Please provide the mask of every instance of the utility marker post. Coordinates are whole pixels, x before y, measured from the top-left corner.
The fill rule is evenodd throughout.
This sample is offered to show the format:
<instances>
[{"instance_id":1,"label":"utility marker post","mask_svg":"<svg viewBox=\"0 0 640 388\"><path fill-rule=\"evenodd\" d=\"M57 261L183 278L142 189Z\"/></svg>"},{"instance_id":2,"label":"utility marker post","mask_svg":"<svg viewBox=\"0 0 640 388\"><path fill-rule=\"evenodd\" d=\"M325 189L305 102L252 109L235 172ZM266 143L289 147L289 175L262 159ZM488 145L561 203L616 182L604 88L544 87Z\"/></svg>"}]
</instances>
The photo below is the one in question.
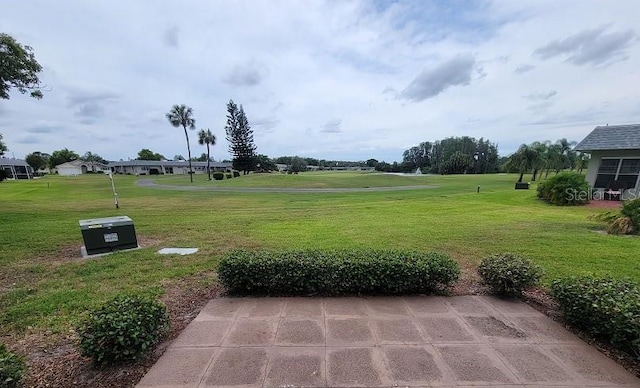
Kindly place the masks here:
<instances>
[{"instance_id":1,"label":"utility marker post","mask_svg":"<svg viewBox=\"0 0 640 388\"><path fill-rule=\"evenodd\" d=\"M119 209L118 196L117 191L116 193L114 182L113 175L112 171L109 171L108 174L109 179L111 180L111 184L112 190L114 197L114 201L116 209Z\"/></svg>"}]
</instances>

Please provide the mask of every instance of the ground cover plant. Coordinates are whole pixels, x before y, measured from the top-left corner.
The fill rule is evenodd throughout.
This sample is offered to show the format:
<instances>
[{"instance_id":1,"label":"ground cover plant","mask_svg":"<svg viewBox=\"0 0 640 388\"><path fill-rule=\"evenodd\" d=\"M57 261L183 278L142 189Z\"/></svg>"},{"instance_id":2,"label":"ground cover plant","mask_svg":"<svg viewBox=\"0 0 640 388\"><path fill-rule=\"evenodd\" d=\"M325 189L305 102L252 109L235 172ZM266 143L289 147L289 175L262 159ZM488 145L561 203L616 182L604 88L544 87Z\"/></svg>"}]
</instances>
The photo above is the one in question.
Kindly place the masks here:
<instances>
[{"instance_id":1,"label":"ground cover plant","mask_svg":"<svg viewBox=\"0 0 640 388\"><path fill-rule=\"evenodd\" d=\"M594 219L605 222L607 225L606 230L608 234L621 235L636 234L640 233L640 198L630 200L624 201L620 210L606 212L596 215Z\"/></svg>"},{"instance_id":2,"label":"ground cover plant","mask_svg":"<svg viewBox=\"0 0 640 388\"><path fill-rule=\"evenodd\" d=\"M541 284L548 287L552 279L575 274L611 275L640 281L640 267L636 253L640 247L640 239L595 233L602 225L589 217L599 210L589 207L552 207L537 199L534 191L513 191L514 174L404 177L389 175L342 172L293 174L258 174L220 181L208 181L205 174L194 175L194 186L225 184L249 187L369 187L399 185L425 185L431 188L402 191L316 193L176 191L138 187L136 176L116 175L114 179L121 209L115 209L109 179L98 174L73 177L48 176L31 181L5 181L0 184L0 302L0 334L16 343L21 339L43 336L54 345L75 339L68 334L87 316L86 311L97 308L120 293L131 292L157 297L184 279L197 277L203 289L217 283L215 276L199 276L217 268L220 258L233 249L342 249L346 248L405 249L443 252L461 264L464 276L485 257L498 252L510 252L530 259L546 271ZM133 219L142 249L86 261L78 259L82 239L77 220L126 214ZM200 252L189 256L158 255L156 251L163 247L198 247ZM169 184L191 185L184 176L158 177L157 182L177 180Z\"/></svg>"},{"instance_id":3,"label":"ground cover plant","mask_svg":"<svg viewBox=\"0 0 640 388\"><path fill-rule=\"evenodd\" d=\"M8 350L4 344L0 344L0 387L5 388L11 388L20 386L20 382L25 371L26 367L25 363L22 357Z\"/></svg>"},{"instance_id":4,"label":"ground cover plant","mask_svg":"<svg viewBox=\"0 0 640 388\"><path fill-rule=\"evenodd\" d=\"M218 271L222 283L229 292L246 295L284 295L295 296L318 295L363 295L428 293L443 291L458 279L460 271L458 263L445 255L433 252L423 252L411 250L369 249L313 250L301 250L260 251L234 250L228 253L221 261Z\"/></svg>"},{"instance_id":5,"label":"ground cover plant","mask_svg":"<svg viewBox=\"0 0 640 388\"><path fill-rule=\"evenodd\" d=\"M495 294L514 297L521 296L522 292L537 285L542 275L542 269L534 264L529 260L510 253L504 253L487 257L482 260L478 268L478 272L484 282Z\"/></svg>"}]
</instances>

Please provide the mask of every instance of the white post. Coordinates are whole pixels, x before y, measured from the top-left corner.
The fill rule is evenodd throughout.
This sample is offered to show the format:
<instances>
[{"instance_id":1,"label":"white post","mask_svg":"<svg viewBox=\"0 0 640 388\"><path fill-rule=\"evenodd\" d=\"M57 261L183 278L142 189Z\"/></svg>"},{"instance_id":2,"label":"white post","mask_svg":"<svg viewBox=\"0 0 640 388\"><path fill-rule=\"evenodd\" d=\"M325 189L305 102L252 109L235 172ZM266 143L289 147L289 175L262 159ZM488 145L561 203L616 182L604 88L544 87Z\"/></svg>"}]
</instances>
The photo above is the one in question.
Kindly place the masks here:
<instances>
[{"instance_id":1,"label":"white post","mask_svg":"<svg viewBox=\"0 0 640 388\"><path fill-rule=\"evenodd\" d=\"M112 190L114 197L114 201L116 209L119 209L118 196L118 195L116 192L114 182L113 175L111 171L109 171L108 174L109 179L111 180L111 184Z\"/></svg>"}]
</instances>

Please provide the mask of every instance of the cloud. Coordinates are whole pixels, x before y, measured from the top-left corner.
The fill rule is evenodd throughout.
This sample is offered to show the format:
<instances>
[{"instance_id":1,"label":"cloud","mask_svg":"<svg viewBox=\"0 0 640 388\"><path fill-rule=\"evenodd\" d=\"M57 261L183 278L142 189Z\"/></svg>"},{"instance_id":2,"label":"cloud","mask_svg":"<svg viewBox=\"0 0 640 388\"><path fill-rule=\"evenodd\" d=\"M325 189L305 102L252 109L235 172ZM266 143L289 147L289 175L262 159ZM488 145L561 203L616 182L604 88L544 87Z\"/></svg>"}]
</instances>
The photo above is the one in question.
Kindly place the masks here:
<instances>
[{"instance_id":1,"label":"cloud","mask_svg":"<svg viewBox=\"0 0 640 388\"><path fill-rule=\"evenodd\" d=\"M80 119L79 122L83 124L94 124L99 119L105 117L106 113L106 106L111 103L118 100L119 96L113 93L107 92L97 92L83 91L67 97L68 104L74 111L74 115Z\"/></svg>"},{"instance_id":2,"label":"cloud","mask_svg":"<svg viewBox=\"0 0 640 388\"><path fill-rule=\"evenodd\" d=\"M179 33L179 29L177 26L173 26L165 30L165 31L163 35L163 43L168 47L175 48L179 47L179 39L178 35Z\"/></svg>"},{"instance_id":3,"label":"cloud","mask_svg":"<svg viewBox=\"0 0 640 388\"><path fill-rule=\"evenodd\" d=\"M566 57L566 61L579 66L587 64L596 65L610 64L627 59L627 55L625 50L635 38L636 34L631 30L607 33L605 32L609 26L602 26L595 29L586 30L567 37L563 39L557 40L535 50L532 54L544 60L560 56Z\"/></svg>"},{"instance_id":4,"label":"cloud","mask_svg":"<svg viewBox=\"0 0 640 388\"><path fill-rule=\"evenodd\" d=\"M261 118L253 119L250 124L254 128L260 130L256 134L258 135L266 133L270 133L274 132L274 129L280 121L277 117L262 117Z\"/></svg>"},{"instance_id":5,"label":"cloud","mask_svg":"<svg viewBox=\"0 0 640 388\"><path fill-rule=\"evenodd\" d=\"M464 86L470 84L476 61L472 55L460 55L449 60L430 70L425 70L416 77L401 93L401 97L415 102L419 102L436 96L452 86Z\"/></svg>"},{"instance_id":6,"label":"cloud","mask_svg":"<svg viewBox=\"0 0 640 388\"><path fill-rule=\"evenodd\" d=\"M62 127L52 125L44 124L39 124L26 129L27 134L28 133L35 134L45 134L59 131L63 129Z\"/></svg>"},{"instance_id":7,"label":"cloud","mask_svg":"<svg viewBox=\"0 0 640 388\"><path fill-rule=\"evenodd\" d=\"M535 101L544 100L548 100L552 98L558 94L556 90L552 90L548 92L537 92L522 96L524 98L528 100Z\"/></svg>"},{"instance_id":8,"label":"cloud","mask_svg":"<svg viewBox=\"0 0 640 388\"><path fill-rule=\"evenodd\" d=\"M342 120L337 118L335 118L328 121L323 125L321 130L320 131L320 132L325 133L338 133L342 132L341 127Z\"/></svg>"},{"instance_id":9,"label":"cloud","mask_svg":"<svg viewBox=\"0 0 640 388\"><path fill-rule=\"evenodd\" d=\"M17 143L22 144L39 144L41 141L40 137L29 135L28 136L24 136L18 139L17 142Z\"/></svg>"},{"instance_id":10,"label":"cloud","mask_svg":"<svg viewBox=\"0 0 640 388\"><path fill-rule=\"evenodd\" d=\"M236 65L231 69L223 79L225 83L235 86L257 86L262 80L264 76L264 72L256 62L250 62L252 63Z\"/></svg>"},{"instance_id":11,"label":"cloud","mask_svg":"<svg viewBox=\"0 0 640 388\"><path fill-rule=\"evenodd\" d=\"M532 70L536 68L536 66L528 64L523 64L516 68L514 72L518 74L523 74Z\"/></svg>"}]
</instances>

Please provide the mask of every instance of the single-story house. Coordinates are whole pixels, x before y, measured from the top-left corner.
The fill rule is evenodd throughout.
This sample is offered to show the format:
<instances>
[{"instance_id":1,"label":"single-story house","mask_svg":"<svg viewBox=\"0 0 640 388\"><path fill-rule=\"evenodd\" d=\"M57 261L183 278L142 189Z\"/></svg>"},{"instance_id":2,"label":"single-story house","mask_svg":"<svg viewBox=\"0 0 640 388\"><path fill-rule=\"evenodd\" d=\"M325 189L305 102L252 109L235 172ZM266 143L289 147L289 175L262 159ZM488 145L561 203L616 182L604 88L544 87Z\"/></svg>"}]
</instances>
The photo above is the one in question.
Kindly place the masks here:
<instances>
[{"instance_id":1,"label":"single-story house","mask_svg":"<svg viewBox=\"0 0 640 388\"><path fill-rule=\"evenodd\" d=\"M34 176L34 172L32 167L24 160L16 159L12 158L8 158L0 157L0 168L6 171L8 179L32 179Z\"/></svg>"},{"instance_id":2,"label":"single-story house","mask_svg":"<svg viewBox=\"0 0 640 388\"><path fill-rule=\"evenodd\" d=\"M64 176L74 176L89 173L104 173L109 171L109 167L105 164L96 162L92 162L79 160L73 160L75 161L66 162L59 165L55 167L59 175Z\"/></svg>"},{"instance_id":3,"label":"single-story house","mask_svg":"<svg viewBox=\"0 0 640 388\"><path fill-rule=\"evenodd\" d=\"M637 197L638 193L640 172L640 124L632 124L628 125L616 125L598 126L583 140L574 149L591 155L586 177L589 184L595 191L594 195L611 191L620 191L623 198Z\"/></svg>"},{"instance_id":4,"label":"single-story house","mask_svg":"<svg viewBox=\"0 0 640 388\"><path fill-rule=\"evenodd\" d=\"M142 175L184 174L188 174L189 168L189 163L183 160L173 161L128 160L130 161L123 161L109 162L108 166L111 171L117 174ZM210 167L211 171L224 171L232 169L232 162L210 162ZM207 173L207 162L200 162L192 161L192 168L195 173Z\"/></svg>"}]
</instances>

